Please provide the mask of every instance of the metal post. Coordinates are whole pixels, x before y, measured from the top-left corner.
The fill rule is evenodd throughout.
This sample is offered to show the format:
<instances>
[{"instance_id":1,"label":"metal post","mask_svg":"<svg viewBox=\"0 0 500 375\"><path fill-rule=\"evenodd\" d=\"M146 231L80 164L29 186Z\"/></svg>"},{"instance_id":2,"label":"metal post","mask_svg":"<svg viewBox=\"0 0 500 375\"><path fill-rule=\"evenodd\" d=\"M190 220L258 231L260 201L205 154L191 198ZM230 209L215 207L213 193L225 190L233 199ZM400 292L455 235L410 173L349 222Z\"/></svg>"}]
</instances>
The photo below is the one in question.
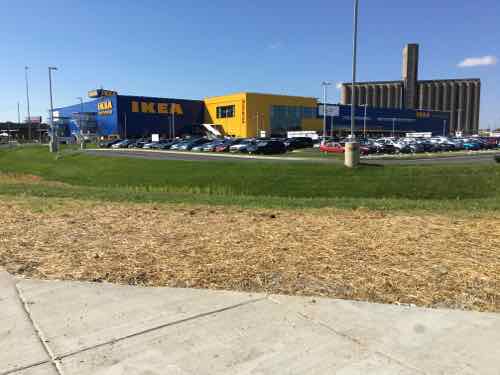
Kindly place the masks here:
<instances>
[{"instance_id":1,"label":"metal post","mask_svg":"<svg viewBox=\"0 0 500 375\"><path fill-rule=\"evenodd\" d=\"M367 104L364 104L364 120L363 135L366 140L366 131L367 115Z\"/></svg>"},{"instance_id":2,"label":"metal post","mask_svg":"<svg viewBox=\"0 0 500 375\"><path fill-rule=\"evenodd\" d=\"M357 42L358 22L359 4L359 0L355 0L354 7L354 25L353 42L353 46L352 77L352 93L351 98L352 96L351 121L351 135L350 133L351 140L355 140L354 128L355 130L355 111L357 103L356 91L355 87L356 83L357 54Z\"/></svg>"},{"instance_id":3,"label":"metal post","mask_svg":"<svg viewBox=\"0 0 500 375\"><path fill-rule=\"evenodd\" d=\"M124 111L124 139L127 139L127 115Z\"/></svg>"},{"instance_id":4,"label":"metal post","mask_svg":"<svg viewBox=\"0 0 500 375\"><path fill-rule=\"evenodd\" d=\"M172 127L171 131L172 135L172 139L175 139L175 111L176 110L172 109L172 122L171 127Z\"/></svg>"},{"instance_id":5,"label":"metal post","mask_svg":"<svg viewBox=\"0 0 500 375\"><path fill-rule=\"evenodd\" d=\"M444 120L443 127L443 135L444 137L446 133L445 132L447 122L448 121Z\"/></svg>"},{"instance_id":6,"label":"metal post","mask_svg":"<svg viewBox=\"0 0 500 375\"><path fill-rule=\"evenodd\" d=\"M359 4L359 0L354 0L354 23L353 40L352 73L352 84L351 88L352 92L351 115L351 128L349 140L345 145L344 160L344 166L351 168L355 167L359 164L360 154L359 143L356 142L355 131L355 121L357 101L356 92L356 79L357 57L357 45L358 23Z\"/></svg>"},{"instance_id":7,"label":"metal post","mask_svg":"<svg viewBox=\"0 0 500 375\"><path fill-rule=\"evenodd\" d=\"M462 108L458 108L460 109L457 109L458 115L458 132L462 133L461 125L462 119L461 112L462 114Z\"/></svg>"},{"instance_id":8,"label":"metal post","mask_svg":"<svg viewBox=\"0 0 500 375\"><path fill-rule=\"evenodd\" d=\"M396 120L397 119L393 118L392 129L392 136L394 139L395 135L395 124Z\"/></svg>"},{"instance_id":9,"label":"metal post","mask_svg":"<svg viewBox=\"0 0 500 375\"><path fill-rule=\"evenodd\" d=\"M259 112L257 112L256 115L256 138L260 138L259 135Z\"/></svg>"},{"instance_id":10,"label":"metal post","mask_svg":"<svg viewBox=\"0 0 500 375\"><path fill-rule=\"evenodd\" d=\"M25 66L25 77L26 91L27 109L27 113L28 119L27 117L28 125L28 139L31 140L31 124L30 107L29 94L28 75L28 71L29 67L27 66Z\"/></svg>"},{"instance_id":11,"label":"metal post","mask_svg":"<svg viewBox=\"0 0 500 375\"><path fill-rule=\"evenodd\" d=\"M324 94L323 101L323 143L325 142L326 132L327 122L326 117L327 119L327 89L330 84L331 86L331 82L325 81L322 82L323 90L323 96Z\"/></svg>"},{"instance_id":12,"label":"metal post","mask_svg":"<svg viewBox=\"0 0 500 375\"><path fill-rule=\"evenodd\" d=\"M80 138L81 146L80 144L81 149L84 149L85 147L85 141L83 133L83 127L82 129L83 123L83 118L82 120L83 110L83 97L78 97L76 98L80 100L80 105L79 122L80 134Z\"/></svg>"},{"instance_id":13,"label":"metal post","mask_svg":"<svg viewBox=\"0 0 500 375\"><path fill-rule=\"evenodd\" d=\"M334 123L333 116L331 116L331 124L330 124L331 126L330 137L333 138L333 127Z\"/></svg>"},{"instance_id":14,"label":"metal post","mask_svg":"<svg viewBox=\"0 0 500 375\"><path fill-rule=\"evenodd\" d=\"M52 83L52 71L56 71L58 69L55 67L48 67L49 81L50 103L50 108L51 128L51 132L50 151L53 152L57 152L58 150L58 141L57 130L55 126L54 127L53 105Z\"/></svg>"}]
</instances>

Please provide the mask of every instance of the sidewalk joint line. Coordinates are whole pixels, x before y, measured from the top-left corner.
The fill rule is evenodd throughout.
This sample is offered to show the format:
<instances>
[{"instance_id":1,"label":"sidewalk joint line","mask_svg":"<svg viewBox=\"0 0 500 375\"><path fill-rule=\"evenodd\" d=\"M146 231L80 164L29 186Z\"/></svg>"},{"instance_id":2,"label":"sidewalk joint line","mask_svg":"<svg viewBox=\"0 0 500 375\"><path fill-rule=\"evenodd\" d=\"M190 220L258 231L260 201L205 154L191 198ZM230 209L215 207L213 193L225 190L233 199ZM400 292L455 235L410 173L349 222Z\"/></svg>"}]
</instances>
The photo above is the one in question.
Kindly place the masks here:
<instances>
[{"instance_id":1,"label":"sidewalk joint line","mask_svg":"<svg viewBox=\"0 0 500 375\"><path fill-rule=\"evenodd\" d=\"M14 374L18 372L32 368L45 364L48 364L52 361L49 359L46 360L37 362L27 365L19 367L3 372L0 373L0 375L7 375Z\"/></svg>"},{"instance_id":2,"label":"sidewalk joint line","mask_svg":"<svg viewBox=\"0 0 500 375\"><path fill-rule=\"evenodd\" d=\"M23 308L27 317L31 323L38 338L49 358L47 363L51 363L54 368L59 375L64 375L59 363L58 363L57 359L51 349L47 343L48 341L46 337L43 332L33 319L28 303L18 285L17 281L15 281L15 287L19 299L22 303Z\"/></svg>"},{"instance_id":3,"label":"sidewalk joint line","mask_svg":"<svg viewBox=\"0 0 500 375\"><path fill-rule=\"evenodd\" d=\"M58 360L58 361L75 355L101 347L114 344L134 337L149 333L168 327L180 324L219 313L238 308L247 305L262 301L267 300L268 296L266 296L246 301L233 305L214 310L199 314L175 321L163 324L140 331L124 336L113 339L108 341L84 348L71 352L59 355L53 359Z\"/></svg>"}]
</instances>

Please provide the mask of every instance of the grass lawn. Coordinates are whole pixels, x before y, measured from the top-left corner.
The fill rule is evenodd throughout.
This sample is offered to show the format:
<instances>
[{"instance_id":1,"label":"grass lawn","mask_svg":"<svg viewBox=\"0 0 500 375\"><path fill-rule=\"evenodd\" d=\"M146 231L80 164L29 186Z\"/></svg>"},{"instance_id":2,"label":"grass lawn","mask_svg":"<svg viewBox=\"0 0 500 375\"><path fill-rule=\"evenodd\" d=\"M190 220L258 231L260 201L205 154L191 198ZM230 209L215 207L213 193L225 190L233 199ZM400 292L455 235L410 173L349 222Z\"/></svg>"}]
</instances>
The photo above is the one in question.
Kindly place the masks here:
<instances>
[{"instance_id":1,"label":"grass lawn","mask_svg":"<svg viewBox=\"0 0 500 375\"><path fill-rule=\"evenodd\" d=\"M46 147L20 147L0 150L0 206L4 209L0 219L0 266L15 274L39 278L114 282L138 285L191 287L334 297L386 303L408 303L425 306L500 312L500 165L452 165L363 167L353 170L330 164L219 161L199 162L135 159L94 156L66 147L59 157L48 153Z\"/></svg>"},{"instance_id":2,"label":"grass lawn","mask_svg":"<svg viewBox=\"0 0 500 375\"><path fill-rule=\"evenodd\" d=\"M34 184L12 180L0 183L0 194L23 194L49 196L66 196L92 199L146 201L177 201L220 204L229 203L263 206L298 207L322 207L326 206L413 209L500 209L500 165L394 166L363 166L354 170L350 170L338 165L258 162L222 161L206 162L152 160L105 157L88 155L73 149L67 149L58 157L49 153L46 147L34 146L0 150L0 173L12 175L31 175L40 177L39 183Z\"/></svg>"}]
</instances>

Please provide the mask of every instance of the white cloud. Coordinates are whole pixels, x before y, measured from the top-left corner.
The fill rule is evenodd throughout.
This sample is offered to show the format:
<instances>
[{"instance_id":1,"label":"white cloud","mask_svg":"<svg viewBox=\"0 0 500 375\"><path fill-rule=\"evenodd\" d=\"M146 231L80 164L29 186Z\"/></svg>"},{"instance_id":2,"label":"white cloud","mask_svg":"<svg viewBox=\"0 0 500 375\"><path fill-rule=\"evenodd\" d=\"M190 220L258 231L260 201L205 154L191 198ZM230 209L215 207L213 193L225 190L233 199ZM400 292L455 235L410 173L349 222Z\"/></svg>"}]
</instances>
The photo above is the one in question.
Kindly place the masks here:
<instances>
[{"instance_id":1,"label":"white cloud","mask_svg":"<svg viewBox=\"0 0 500 375\"><path fill-rule=\"evenodd\" d=\"M274 50L280 48L282 45L282 43L278 41L276 42L272 42L267 45L268 49L270 49Z\"/></svg>"},{"instance_id":2,"label":"white cloud","mask_svg":"<svg viewBox=\"0 0 500 375\"><path fill-rule=\"evenodd\" d=\"M471 67L496 65L498 61L496 57L494 56L484 56L482 57L473 57L467 58L458 64L459 67L464 68Z\"/></svg>"}]
</instances>

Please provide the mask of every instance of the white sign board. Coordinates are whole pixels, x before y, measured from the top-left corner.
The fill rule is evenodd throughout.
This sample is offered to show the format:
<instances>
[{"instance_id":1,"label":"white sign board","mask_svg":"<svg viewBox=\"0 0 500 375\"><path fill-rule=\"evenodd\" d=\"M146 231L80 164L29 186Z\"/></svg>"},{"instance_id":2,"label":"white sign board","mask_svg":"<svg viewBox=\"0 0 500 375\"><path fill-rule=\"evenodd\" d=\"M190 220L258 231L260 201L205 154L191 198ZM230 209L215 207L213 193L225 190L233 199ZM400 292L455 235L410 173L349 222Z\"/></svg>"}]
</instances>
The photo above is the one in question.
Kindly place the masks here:
<instances>
[{"instance_id":1,"label":"white sign board","mask_svg":"<svg viewBox=\"0 0 500 375\"><path fill-rule=\"evenodd\" d=\"M329 116L334 117L338 117L340 114L340 107L336 105L328 105L327 103L326 110L326 115ZM324 116L324 105L322 104L318 106L319 112L319 116Z\"/></svg>"},{"instance_id":2,"label":"white sign board","mask_svg":"<svg viewBox=\"0 0 500 375\"><path fill-rule=\"evenodd\" d=\"M315 140L319 139L319 135L314 131L291 131L287 132L287 138L306 137L310 138L314 140Z\"/></svg>"},{"instance_id":3,"label":"white sign board","mask_svg":"<svg viewBox=\"0 0 500 375\"><path fill-rule=\"evenodd\" d=\"M260 136L261 138L265 138L266 136L266 131L260 131Z\"/></svg>"},{"instance_id":4,"label":"white sign board","mask_svg":"<svg viewBox=\"0 0 500 375\"><path fill-rule=\"evenodd\" d=\"M432 136L432 132L414 132L412 133L406 133L406 137L409 138L431 138Z\"/></svg>"},{"instance_id":5,"label":"white sign board","mask_svg":"<svg viewBox=\"0 0 500 375\"><path fill-rule=\"evenodd\" d=\"M152 142L159 142L160 138L159 134L152 134Z\"/></svg>"}]
</instances>

